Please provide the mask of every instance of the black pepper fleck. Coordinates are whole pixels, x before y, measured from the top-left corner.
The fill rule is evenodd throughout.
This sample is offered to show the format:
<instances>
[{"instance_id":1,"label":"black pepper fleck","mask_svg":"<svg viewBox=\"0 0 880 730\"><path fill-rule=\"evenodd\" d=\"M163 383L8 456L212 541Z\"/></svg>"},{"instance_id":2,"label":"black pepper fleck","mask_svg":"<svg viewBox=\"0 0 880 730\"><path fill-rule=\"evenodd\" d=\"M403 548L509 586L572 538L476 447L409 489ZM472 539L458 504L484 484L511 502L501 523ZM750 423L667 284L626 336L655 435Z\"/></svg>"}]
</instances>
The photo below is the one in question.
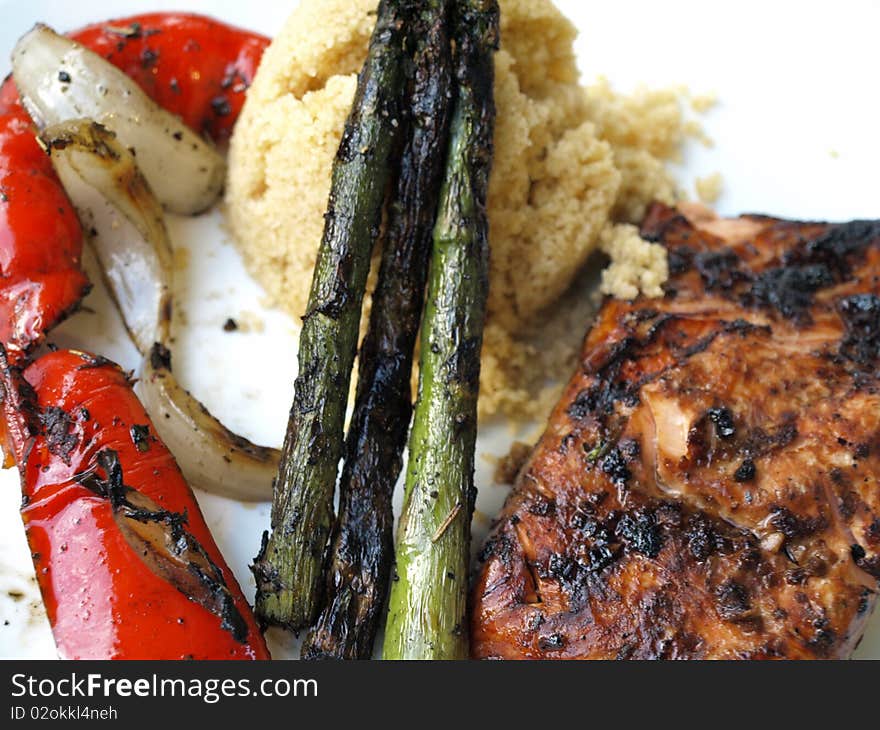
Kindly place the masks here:
<instances>
[{"instance_id":1,"label":"black pepper fleck","mask_svg":"<svg viewBox=\"0 0 880 730\"><path fill-rule=\"evenodd\" d=\"M211 104L212 109L215 115L219 117L224 117L230 115L232 110L228 99L224 96L219 96L212 99Z\"/></svg>"},{"instance_id":2,"label":"black pepper fleck","mask_svg":"<svg viewBox=\"0 0 880 730\"><path fill-rule=\"evenodd\" d=\"M556 633L540 637L538 643L540 649L546 651L550 651L562 649L565 644L565 639L561 634Z\"/></svg>"},{"instance_id":3,"label":"black pepper fleck","mask_svg":"<svg viewBox=\"0 0 880 730\"><path fill-rule=\"evenodd\" d=\"M710 408L707 412L709 418L715 426L716 434L721 438L728 439L733 437L736 432L733 416L730 410L725 407Z\"/></svg>"},{"instance_id":4,"label":"black pepper fleck","mask_svg":"<svg viewBox=\"0 0 880 730\"><path fill-rule=\"evenodd\" d=\"M147 425L139 425L135 424L130 427L130 434L132 441L139 452L144 453L148 451L150 447L149 428Z\"/></svg>"},{"instance_id":5,"label":"black pepper fleck","mask_svg":"<svg viewBox=\"0 0 880 730\"><path fill-rule=\"evenodd\" d=\"M752 481L756 475L756 467L752 459L746 458L734 473L734 479L738 482L745 482Z\"/></svg>"}]
</instances>

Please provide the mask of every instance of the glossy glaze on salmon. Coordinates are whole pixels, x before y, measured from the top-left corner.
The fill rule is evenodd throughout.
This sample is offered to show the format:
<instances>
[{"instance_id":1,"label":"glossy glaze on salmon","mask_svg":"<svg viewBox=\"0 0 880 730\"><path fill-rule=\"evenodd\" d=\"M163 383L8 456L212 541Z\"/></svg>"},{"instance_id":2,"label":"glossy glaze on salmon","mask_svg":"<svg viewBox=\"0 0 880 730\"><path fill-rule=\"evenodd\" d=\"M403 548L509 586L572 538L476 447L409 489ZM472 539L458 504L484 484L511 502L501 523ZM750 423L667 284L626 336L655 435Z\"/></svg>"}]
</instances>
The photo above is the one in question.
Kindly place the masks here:
<instances>
[{"instance_id":1,"label":"glossy glaze on salmon","mask_svg":"<svg viewBox=\"0 0 880 730\"><path fill-rule=\"evenodd\" d=\"M874 604L880 567L880 222L802 223L755 216L723 221L694 209L686 213L655 204L643 225L642 235L668 247L671 273L664 299L607 300L585 342L580 365L550 419L547 429L522 472L484 549L472 596L472 655L481 658L834 658L851 654Z\"/></svg>"}]
</instances>

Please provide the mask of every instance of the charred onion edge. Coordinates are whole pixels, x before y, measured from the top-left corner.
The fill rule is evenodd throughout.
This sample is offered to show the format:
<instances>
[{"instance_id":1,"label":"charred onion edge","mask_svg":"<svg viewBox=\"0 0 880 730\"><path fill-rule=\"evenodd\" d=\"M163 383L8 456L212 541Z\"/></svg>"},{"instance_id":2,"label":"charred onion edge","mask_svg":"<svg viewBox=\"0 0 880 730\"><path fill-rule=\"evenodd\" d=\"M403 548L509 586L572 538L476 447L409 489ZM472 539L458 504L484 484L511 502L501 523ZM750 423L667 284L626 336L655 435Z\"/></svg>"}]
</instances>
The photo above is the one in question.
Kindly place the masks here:
<instances>
[{"instance_id":1,"label":"charred onion edge","mask_svg":"<svg viewBox=\"0 0 880 730\"><path fill-rule=\"evenodd\" d=\"M155 423L157 432L176 458L188 482L209 492L242 500L255 501L270 500L279 457L279 451L257 445L225 428L205 407L178 383L172 371L169 348L171 325L171 249L162 211L133 156L108 129L90 120L73 120L44 129L39 138L49 155L83 223L109 289L136 346L145 358L143 373L136 390ZM146 288L144 278L152 275L155 287Z\"/></svg>"}]
</instances>

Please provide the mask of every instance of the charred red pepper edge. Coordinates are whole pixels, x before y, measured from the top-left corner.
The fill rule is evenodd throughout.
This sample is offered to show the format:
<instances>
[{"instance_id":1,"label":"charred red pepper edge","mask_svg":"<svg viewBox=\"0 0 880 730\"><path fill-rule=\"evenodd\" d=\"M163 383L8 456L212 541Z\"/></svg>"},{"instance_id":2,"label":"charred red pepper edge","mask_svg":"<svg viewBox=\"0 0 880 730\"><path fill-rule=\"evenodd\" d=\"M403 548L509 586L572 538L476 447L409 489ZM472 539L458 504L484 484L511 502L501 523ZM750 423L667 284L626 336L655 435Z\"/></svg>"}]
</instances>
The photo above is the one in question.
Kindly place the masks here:
<instances>
[{"instance_id":1,"label":"charred red pepper edge","mask_svg":"<svg viewBox=\"0 0 880 730\"><path fill-rule=\"evenodd\" d=\"M90 287L81 267L82 233L79 221L48 159L35 140L33 127L10 77L0 86L0 343L5 344L10 360L16 362L50 330L75 309ZM158 104L181 117L187 125L223 146L227 142L269 39L196 14L154 13L97 23L70 34L72 38L103 56L134 79Z\"/></svg>"},{"instance_id":2,"label":"charred red pepper edge","mask_svg":"<svg viewBox=\"0 0 880 730\"><path fill-rule=\"evenodd\" d=\"M199 15L153 13L95 24L70 34L72 38L105 58L137 82L149 96L165 109L180 116L187 125L221 145L227 143L269 39Z\"/></svg>"},{"instance_id":3,"label":"charred red pepper edge","mask_svg":"<svg viewBox=\"0 0 880 730\"><path fill-rule=\"evenodd\" d=\"M0 278L0 342L6 346L10 359L17 360L50 329L74 309L91 286L81 268L82 232L76 213L56 175L49 158L37 143L31 119L20 103L18 93L10 78L0 88Z\"/></svg>"},{"instance_id":4,"label":"charred red pepper edge","mask_svg":"<svg viewBox=\"0 0 880 730\"><path fill-rule=\"evenodd\" d=\"M38 579L60 655L65 658L162 659L266 659L269 655L253 614L210 533L201 512L172 455L157 437L152 423L120 368L104 359L72 351L58 351L39 358L23 371L6 363L0 352L0 382L3 386L3 445L19 465L24 495L22 513Z\"/></svg>"}]
</instances>

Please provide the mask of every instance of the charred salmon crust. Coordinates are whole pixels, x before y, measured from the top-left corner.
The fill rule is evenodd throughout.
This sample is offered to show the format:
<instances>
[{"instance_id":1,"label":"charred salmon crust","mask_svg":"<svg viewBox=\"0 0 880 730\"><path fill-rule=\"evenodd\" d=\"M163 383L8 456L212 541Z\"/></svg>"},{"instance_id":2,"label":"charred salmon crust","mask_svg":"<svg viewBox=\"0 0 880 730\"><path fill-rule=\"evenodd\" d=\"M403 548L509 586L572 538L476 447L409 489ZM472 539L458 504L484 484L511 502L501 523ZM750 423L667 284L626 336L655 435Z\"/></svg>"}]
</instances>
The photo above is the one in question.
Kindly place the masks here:
<instances>
[{"instance_id":1,"label":"charred salmon crust","mask_svg":"<svg viewBox=\"0 0 880 730\"><path fill-rule=\"evenodd\" d=\"M875 601L880 567L880 222L808 223L753 216L724 220L654 205L643 223L642 236L663 244L669 251L671 276L662 299L606 300L586 340L580 363L482 551L472 594L472 656L479 658L689 659L846 658L857 644Z\"/></svg>"}]
</instances>

